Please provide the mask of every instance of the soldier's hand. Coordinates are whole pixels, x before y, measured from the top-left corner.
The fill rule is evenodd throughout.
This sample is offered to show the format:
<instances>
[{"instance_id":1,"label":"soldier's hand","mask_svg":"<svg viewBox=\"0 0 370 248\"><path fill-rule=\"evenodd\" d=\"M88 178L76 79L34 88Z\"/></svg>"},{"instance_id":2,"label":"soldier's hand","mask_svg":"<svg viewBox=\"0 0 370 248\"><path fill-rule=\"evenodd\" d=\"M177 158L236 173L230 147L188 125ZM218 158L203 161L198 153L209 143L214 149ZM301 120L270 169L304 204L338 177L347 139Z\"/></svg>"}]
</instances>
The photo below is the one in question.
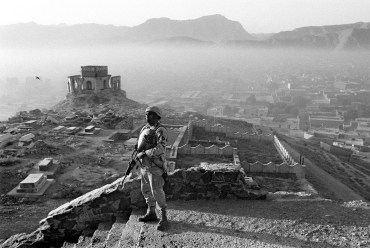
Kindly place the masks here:
<instances>
[{"instance_id":1,"label":"soldier's hand","mask_svg":"<svg viewBox=\"0 0 370 248\"><path fill-rule=\"evenodd\" d=\"M135 156L139 159L141 159L146 156L146 153L145 152L141 152L139 153Z\"/></svg>"}]
</instances>

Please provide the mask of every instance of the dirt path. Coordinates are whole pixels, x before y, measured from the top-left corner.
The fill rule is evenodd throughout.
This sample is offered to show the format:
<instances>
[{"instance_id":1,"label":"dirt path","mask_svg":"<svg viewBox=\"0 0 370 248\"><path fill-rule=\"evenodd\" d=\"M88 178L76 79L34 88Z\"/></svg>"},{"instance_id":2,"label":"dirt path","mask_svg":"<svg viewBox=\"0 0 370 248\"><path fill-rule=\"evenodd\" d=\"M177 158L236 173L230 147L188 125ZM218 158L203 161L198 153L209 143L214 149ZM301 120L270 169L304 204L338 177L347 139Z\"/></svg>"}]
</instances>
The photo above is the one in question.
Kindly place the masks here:
<instances>
[{"instance_id":1,"label":"dirt path","mask_svg":"<svg viewBox=\"0 0 370 248\"><path fill-rule=\"evenodd\" d=\"M324 170L320 168L320 165L317 165L305 157L304 162L306 166L306 172L307 178L321 194L326 197L328 196L331 199L343 201L361 200L365 200L365 199L348 187L339 181L331 175ZM297 161L299 160L300 153L293 149L286 141L281 141L283 145L289 152L293 158Z\"/></svg>"}]
</instances>

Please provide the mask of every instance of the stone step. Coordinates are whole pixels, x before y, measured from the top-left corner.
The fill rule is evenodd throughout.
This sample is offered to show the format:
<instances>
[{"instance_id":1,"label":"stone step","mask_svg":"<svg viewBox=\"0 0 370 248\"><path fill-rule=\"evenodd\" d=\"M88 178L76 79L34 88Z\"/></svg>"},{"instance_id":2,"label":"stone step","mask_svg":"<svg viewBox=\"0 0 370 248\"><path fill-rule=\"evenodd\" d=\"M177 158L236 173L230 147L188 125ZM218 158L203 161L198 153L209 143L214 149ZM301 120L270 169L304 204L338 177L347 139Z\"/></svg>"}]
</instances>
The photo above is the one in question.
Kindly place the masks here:
<instances>
[{"instance_id":1,"label":"stone step","mask_svg":"<svg viewBox=\"0 0 370 248\"><path fill-rule=\"evenodd\" d=\"M91 242L88 248L104 248L105 246L105 240L109 233L113 223L110 221L106 222L104 222L100 223L97 229L97 231L96 229L92 238L91 237Z\"/></svg>"},{"instance_id":2,"label":"stone step","mask_svg":"<svg viewBox=\"0 0 370 248\"><path fill-rule=\"evenodd\" d=\"M85 248L90 247L88 246L92 243L91 242L92 237L90 236L81 235L78 240L78 242L75 246L75 248Z\"/></svg>"},{"instance_id":3,"label":"stone step","mask_svg":"<svg viewBox=\"0 0 370 248\"><path fill-rule=\"evenodd\" d=\"M133 210L127 223L126 224L117 247L137 247L140 242L142 228L144 224L144 223L138 221L138 218L144 214L145 214L145 210Z\"/></svg>"},{"instance_id":4,"label":"stone step","mask_svg":"<svg viewBox=\"0 0 370 248\"><path fill-rule=\"evenodd\" d=\"M112 247L118 247L121 236L129 217L128 215L120 214L122 215L117 215L116 219L111 228L106 238L105 243L105 247L109 248Z\"/></svg>"},{"instance_id":5,"label":"stone step","mask_svg":"<svg viewBox=\"0 0 370 248\"><path fill-rule=\"evenodd\" d=\"M60 248L75 248L76 243L64 242L63 246Z\"/></svg>"},{"instance_id":6,"label":"stone step","mask_svg":"<svg viewBox=\"0 0 370 248\"><path fill-rule=\"evenodd\" d=\"M83 231L81 235L78 239L77 243L68 242L64 242L63 246L61 247L68 248L87 248L91 243L91 239L93 235L94 231L95 230L91 229L88 228Z\"/></svg>"}]
</instances>

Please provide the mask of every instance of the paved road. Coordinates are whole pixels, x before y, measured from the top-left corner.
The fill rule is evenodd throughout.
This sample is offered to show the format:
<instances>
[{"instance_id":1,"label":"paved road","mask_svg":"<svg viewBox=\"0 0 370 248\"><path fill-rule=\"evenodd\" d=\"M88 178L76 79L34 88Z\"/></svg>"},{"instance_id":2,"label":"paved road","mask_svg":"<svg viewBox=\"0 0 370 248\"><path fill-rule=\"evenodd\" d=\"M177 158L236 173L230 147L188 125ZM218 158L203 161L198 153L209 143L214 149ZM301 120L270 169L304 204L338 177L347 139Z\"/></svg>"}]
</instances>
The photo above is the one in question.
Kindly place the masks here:
<instances>
[{"instance_id":1,"label":"paved road","mask_svg":"<svg viewBox=\"0 0 370 248\"><path fill-rule=\"evenodd\" d=\"M310 182L314 185L315 189L322 193L323 190L328 195L323 194L325 196L330 195L330 198L336 200L345 201L362 200L366 200L347 186L342 183L335 178L317 165L305 157L304 159L304 163L306 166L306 174ZM295 161L299 161L299 153L294 149L285 141L281 141L283 145L288 151L294 159ZM313 182L310 181L311 178Z\"/></svg>"}]
</instances>

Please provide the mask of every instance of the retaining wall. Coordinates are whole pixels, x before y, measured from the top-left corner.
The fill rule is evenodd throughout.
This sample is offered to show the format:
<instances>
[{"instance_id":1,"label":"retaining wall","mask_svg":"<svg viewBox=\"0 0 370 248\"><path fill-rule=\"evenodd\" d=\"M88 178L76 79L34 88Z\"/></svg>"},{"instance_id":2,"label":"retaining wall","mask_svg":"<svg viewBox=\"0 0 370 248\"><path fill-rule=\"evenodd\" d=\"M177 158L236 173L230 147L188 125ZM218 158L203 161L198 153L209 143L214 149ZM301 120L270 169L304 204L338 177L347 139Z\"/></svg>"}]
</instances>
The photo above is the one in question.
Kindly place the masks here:
<instances>
[{"instance_id":1,"label":"retaining wall","mask_svg":"<svg viewBox=\"0 0 370 248\"><path fill-rule=\"evenodd\" d=\"M256 161L258 162L252 163L243 162L241 166L245 171L247 174L252 176L255 175L262 175L266 176L268 175L276 177L292 177L292 176L299 179L301 178L305 178L305 172L306 166L298 163L290 164L286 163L286 162L279 164L277 164L270 162L266 164L260 163L262 162Z\"/></svg>"},{"instance_id":2,"label":"retaining wall","mask_svg":"<svg viewBox=\"0 0 370 248\"><path fill-rule=\"evenodd\" d=\"M223 147L219 147L215 145L209 146L210 147L205 147L201 145L198 145L194 147L191 147L191 146L187 144L183 146L177 148L177 154L194 154L213 155L220 155L233 156L234 153L236 153L237 149L232 147L229 145Z\"/></svg>"},{"instance_id":3,"label":"retaining wall","mask_svg":"<svg viewBox=\"0 0 370 248\"><path fill-rule=\"evenodd\" d=\"M277 150L284 161L290 165L290 164L294 164L296 163L294 159L293 158L282 144L278 138L274 134L274 144Z\"/></svg>"},{"instance_id":4,"label":"retaining wall","mask_svg":"<svg viewBox=\"0 0 370 248\"><path fill-rule=\"evenodd\" d=\"M193 121L189 122L189 137L192 137L193 126L196 127L202 127L208 132L222 133L226 135L227 138L244 139L249 139L268 140L273 140L273 135L271 134L262 134L260 135L256 133L243 132L243 130L236 130L226 126L220 125L212 125L207 122L207 121L200 120L198 121Z\"/></svg>"}]
</instances>

